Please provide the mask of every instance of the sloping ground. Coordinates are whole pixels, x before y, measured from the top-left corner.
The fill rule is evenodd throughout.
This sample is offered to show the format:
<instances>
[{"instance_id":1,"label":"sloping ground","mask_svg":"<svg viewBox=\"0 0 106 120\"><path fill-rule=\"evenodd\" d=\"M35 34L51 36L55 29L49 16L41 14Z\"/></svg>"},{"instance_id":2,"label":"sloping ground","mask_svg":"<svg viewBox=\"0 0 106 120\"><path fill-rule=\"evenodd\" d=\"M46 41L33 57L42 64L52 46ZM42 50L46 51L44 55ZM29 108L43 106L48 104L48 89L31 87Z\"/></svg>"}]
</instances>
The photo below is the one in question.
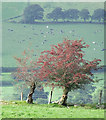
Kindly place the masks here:
<instances>
[{"instance_id":1,"label":"sloping ground","mask_svg":"<svg viewBox=\"0 0 106 120\"><path fill-rule=\"evenodd\" d=\"M50 24L40 25L36 24L32 25L7 23L4 23L3 26L3 37L2 42L3 46L2 53L2 66L5 67L15 67L17 66L16 61L13 57L13 56L17 56L17 57L21 56L21 53L29 47L34 50L34 53L33 58L35 59L39 57L40 53L44 50L49 50L51 45L55 44L60 43L62 42L64 38L68 36L69 39L72 40L80 39L84 38L84 42L87 42L85 43L90 45L91 46L87 49L84 49L86 56L85 54L86 59L91 60L95 58L98 58L102 60L101 63L103 66L104 62L104 51L101 50L104 49L104 37L103 39L104 33L103 35L104 31L103 25L83 24L64 24L66 25L60 24L56 24L54 25ZM61 34L61 29L64 32L62 33ZM53 29L52 31L51 33L51 29ZM44 41L45 40L47 41Z\"/></svg>"}]
</instances>

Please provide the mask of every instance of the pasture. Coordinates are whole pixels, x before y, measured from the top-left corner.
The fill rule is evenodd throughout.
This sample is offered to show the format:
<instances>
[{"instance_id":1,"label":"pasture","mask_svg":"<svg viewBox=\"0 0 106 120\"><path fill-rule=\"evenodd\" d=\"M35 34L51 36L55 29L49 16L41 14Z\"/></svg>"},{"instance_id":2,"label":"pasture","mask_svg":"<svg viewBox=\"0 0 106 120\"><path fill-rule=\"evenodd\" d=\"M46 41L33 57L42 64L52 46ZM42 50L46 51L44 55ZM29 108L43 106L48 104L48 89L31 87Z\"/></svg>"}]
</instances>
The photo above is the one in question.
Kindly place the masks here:
<instances>
[{"instance_id":1,"label":"pasture","mask_svg":"<svg viewBox=\"0 0 106 120\"><path fill-rule=\"evenodd\" d=\"M22 102L18 101L11 101L7 102L3 102L2 105L2 118L104 118L104 110L100 109L97 109L85 106L86 107L76 107L78 108L70 106L68 108L60 105L50 104L51 105L46 105L30 104L25 103L25 101Z\"/></svg>"},{"instance_id":2,"label":"pasture","mask_svg":"<svg viewBox=\"0 0 106 120\"><path fill-rule=\"evenodd\" d=\"M44 50L49 50L51 46L52 45L56 45L54 44L60 43L66 38L72 40L76 40L83 39L84 42L86 42L86 44L90 45L90 47L86 49L84 49L86 59L91 60L95 58L98 58L102 60L101 64L103 65L104 63L104 25L102 24L19 24L7 23L3 23L2 28L3 26L2 37L2 47L3 45L2 52L2 66L5 67L16 67L17 65L16 61L13 57L13 56L17 56L18 57L22 56L22 52L26 49L29 48L34 50L33 59L35 59L39 57L41 52Z\"/></svg>"}]
</instances>

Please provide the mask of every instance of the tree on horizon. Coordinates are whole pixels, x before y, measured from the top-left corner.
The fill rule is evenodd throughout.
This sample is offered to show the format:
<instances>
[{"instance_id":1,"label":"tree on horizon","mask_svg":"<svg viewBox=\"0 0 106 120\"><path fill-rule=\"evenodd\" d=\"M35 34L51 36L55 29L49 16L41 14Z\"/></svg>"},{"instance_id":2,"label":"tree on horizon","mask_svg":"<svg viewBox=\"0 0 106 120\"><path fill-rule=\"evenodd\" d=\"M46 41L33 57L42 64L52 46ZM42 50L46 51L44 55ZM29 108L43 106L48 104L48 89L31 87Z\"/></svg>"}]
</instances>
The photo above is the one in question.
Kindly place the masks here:
<instances>
[{"instance_id":1,"label":"tree on horizon","mask_svg":"<svg viewBox=\"0 0 106 120\"><path fill-rule=\"evenodd\" d=\"M84 21L89 20L90 16L90 14L88 10L89 9L82 9L79 14L82 20L83 18Z\"/></svg>"},{"instance_id":2,"label":"tree on horizon","mask_svg":"<svg viewBox=\"0 0 106 120\"><path fill-rule=\"evenodd\" d=\"M94 10L94 12L91 18L93 20L95 20L99 22L102 20L104 20L104 14L105 16L104 11L105 13L104 9L98 9Z\"/></svg>"},{"instance_id":3,"label":"tree on horizon","mask_svg":"<svg viewBox=\"0 0 106 120\"><path fill-rule=\"evenodd\" d=\"M63 8L57 7L50 13L48 13L46 17L49 19L53 19L53 21L58 21L58 19L62 19L63 14L62 9Z\"/></svg>"},{"instance_id":4,"label":"tree on horizon","mask_svg":"<svg viewBox=\"0 0 106 120\"><path fill-rule=\"evenodd\" d=\"M43 15L44 10L40 5L36 4L32 4L32 5L27 6L24 11L23 15L23 19L24 23L31 23L31 24L35 23L35 20L43 20L44 13Z\"/></svg>"}]
</instances>

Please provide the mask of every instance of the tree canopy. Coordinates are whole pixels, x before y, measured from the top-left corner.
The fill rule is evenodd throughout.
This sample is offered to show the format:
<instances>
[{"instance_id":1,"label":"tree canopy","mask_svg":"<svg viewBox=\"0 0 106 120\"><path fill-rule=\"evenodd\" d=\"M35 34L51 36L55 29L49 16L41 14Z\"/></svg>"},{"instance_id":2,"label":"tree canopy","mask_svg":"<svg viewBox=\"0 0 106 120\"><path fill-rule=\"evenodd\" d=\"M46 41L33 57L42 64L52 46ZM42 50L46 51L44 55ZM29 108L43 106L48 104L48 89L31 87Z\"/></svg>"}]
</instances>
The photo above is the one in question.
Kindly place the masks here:
<instances>
[{"instance_id":1,"label":"tree canopy","mask_svg":"<svg viewBox=\"0 0 106 120\"><path fill-rule=\"evenodd\" d=\"M90 18L90 14L88 10L89 9L83 9L80 11L80 15L81 19L84 19L84 21L88 20Z\"/></svg>"},{"instance_id":2,"label":"tree canopy","mask_svg":"<svg viewBox=\"0 0 106 120\"><path fill-rule=\"evenodd\" d=\"M27 23L34 23L36 19L37 20L43 19L43 15L44 9L39 6L41 5L35 4L31 4L33 5L29 5L29 6L25 8L23 16L24 16L24 22Z\"/></svg>"},{"instance_id":3,"label":"tree canopy","mask_svg":"<svg viewBox=\"0 0 106 120\"><path fill-rule=\"evenodd\" d=\"M77 20L79 17L79 11L76 9L69 9L63 12L65 12L65 14L64 14L66 19L70 19L73 20L73 19Z\"/></svg>"},{"instance_id":4,"label":"tree canopy","mask_svg":"<svg viewBox=\"0 0 106 120\"><path fill-rule=\"evenodd\" d=\"M93 69L97 70L98 69L97 66L101 60L96 58L92 61L85 60L84 57L83 59L84 54L82 49L89 47L89 45L87 45L81 40L64 40L63 42L58 44L59 45L52 45L51 50L43 51L42 54L38 60L37 63L40 68L38 74L35 74L35 77L39 78L41 81L45 80L47 80L43 83L50 86L52 86L52 88L56 87L56 86L64 88L63 93L63 94L60 100L55 103L58 103L64 105L66 105L67 97L68 92L75 89L83 88L85 84L90 84L88 83L94 82L91 76L93 76L92 72L90 71Z\"/></svg>"},{"instance_id":5,"label":"tree canopy","mask_svg":"<svg viewBox=\"0 0 106 120\"><path fill-rule=\"evenodd\" d=\"M52 12L47 14L47 18L49 19L53 19L54 21L58 21L57 20L62 18L63 15L62 8L58 7L56 8L52 11Z\"/></svg>"},{"instance_id":6,"label":"tree canopy","mask_svg":"<svg viewBox=\"0 0 106 120\"><path fill-rule=\"evenodd\" d=\"M44 6L44 10L39 4L32 4L28 6L24 9L24 12L22 16L23 16L23 20L19 22L26 23L32 23L32 24L36 22L34 21L43 20L44 23L44 19L47 23L48 19L51 20L58 22L59 22L60 19L61 22L74 21L72 20L77 21L78 19L78 22L82 22L80 21L84 20L84 22L93 22L93 20L99 22L99 23L102 22L102 24L105 18L104 15L105 10L100 8L101 9L95 9L93 15L91 15L88 9L83 9L79 11L78 9L74 9L70 8L68 9L64 9L60 7L58 7L54 8L51 12L44 11L46 8L46 6ZM88 20L90 21L85 21ZM50 8L50 5L49 6Z\"/></svg>"},{"instance_id":7,"label":"tree canopy","mask_svg":"<svg viewBox=\"0 0 106 120\"><path fill-rule=\"evenodd\" d=\"M55 87L56 86L65 87L69 89L70 90L79 88L83 87L84 84L87 84L94 81L92 80L91 76L93 75L91 72L92 69L97 69L97 66L101 60L99 59L95 59L92 61L90 61L83 59L84 54L82 49L88 47L88 45L85 45L84 41L82 44L82 40L64 40L63 42L57 45L53 45L51 49L52 50L44 51L43 50L42 54L38 60L38 66L40 66L40 73L38 74L40 79L42 80L46 79L47 81L44 83L51 85Z\"/></svg>"},{"instance_id":8,"label":"tree canopy","mask_svg":"<svg viewBox=\"0 0 106 120\"><path fill-rule=\"evenodd\" d=\"M95 10L94 11L94 12L92 16L93 21L94 20L98 20L100 22L103 18L104 20L104 9L97 9Z\"/></svg>"}]
</instances>

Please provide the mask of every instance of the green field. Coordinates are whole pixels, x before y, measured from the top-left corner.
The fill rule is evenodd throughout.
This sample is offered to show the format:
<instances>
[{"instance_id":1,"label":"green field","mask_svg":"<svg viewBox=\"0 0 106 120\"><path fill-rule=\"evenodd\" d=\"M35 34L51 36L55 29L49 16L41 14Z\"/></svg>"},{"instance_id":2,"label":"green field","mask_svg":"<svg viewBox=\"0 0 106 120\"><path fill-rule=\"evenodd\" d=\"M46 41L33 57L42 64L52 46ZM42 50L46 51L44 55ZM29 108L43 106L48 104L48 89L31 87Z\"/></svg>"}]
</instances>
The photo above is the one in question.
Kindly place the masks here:
<instances>
[{"instance_id":1,"label":"green field","mask_svg":"<svg viewBox=\"0 0 106 120\"><path fill-rule=\"evenodd\" d=\"M85 49L86 55L86 59L92 59L96 57L102 59L102 65L104 62L104 53L105 52L101 51L104 47L104 25L98 24L51 24L16 24L3 22L2 25L2 58L3 58L2 62L2 66L5 67L13 67L17 66L16 62L13 57L14 56L19 56L23 55L21 54L27 47L34 49L35 53L33 54L36 55L35 59L40 55L40 51L41 52L44 50L50 49L50 45L55 44L56 44L63 41L64 38L67 38L72 40L81 39L83 38L86 43L90 45L90 49L89 47L86 51ZM61 7L64 9L75 8L80 10L86 7L92 13L95 9L99 8L103 8L103 4L102 2L100 3L70 3L72 2L67 3L67 2L63 4L64 3L53 2L55 3L42 2L40 3L36 3L38 4L46 10L44 14L46 14L52 10L56 7ZM24 9L27 5L27 3L23 2L15 3L14 1L13 3L9 2L4 2L2 5L2 18L3 20L8 19L15 16L23 14L23 11ZM44 40L46 40L46 41L43 45ZM36 4L32 2L31 4ZM91 42L95 42L95 44L94 44ZM52 35L51 32L51 28L52 30ZM60 31L62 30L63 32Z\"/></svg>"},{"instance_id":2,"label":"green field","mask_svg":"<svg viewBox=\"0 0 106 120\"><path fill-rule=\"evenodd\" d=\"M85 58L91 60L95 58L98 58L102 60L101 64L103 65L104 63L104 51L101 50L104 49L104 25L102 24L85 24L73 23L67 24L69 23L61 24L55 24L57 23L51 24L47 23L43 24L16 24L3 22L2 25L2 66L5 67L16 67L17 65L16 60L12 57L15 56L22 56L22 54L21 54L25 49L29 48L34 50L34 54L33 58L35 59L39 57L41 52L44 50L46 50L50 49L50 45L56 44L62 42L64 38L66 38L71 40L75 40L84 39L82 40L91 46L87 49L83 51L85 51ZM49 10L50 12L50 9L54 9L54 7L58 6L63 7L67 9L70 7L73 8L83 9L83 7L88 6L87 8L91 11L95 10L93 9L101 8L103 7L103 3L95 3L97 4L91 3L81 3L80 5L77 3L60 3L62 4L56 3L52 3L54 4L48 3L39 3L43 8L44 6L48 12L48 9L46 8L50 7ZM10 3L6 2L8 3L3 3L2 11L3 13L3 19L5 19L22 14L23 11L26 5L26 3L17 3L19 4L13 3L10 2Z\"/></svg>"},{"instance_id":3,"label":"green field","mask_svg":"<svg viewBox=\"0 0 106 120\"><path fill-rule=\"evenodd\" d=\"M104 110L102 109L96 109L88 107L80 107L74 108L76 107L70 107L69 105L69 108L62 106L53 104L49 105L44 105L30 104L30 105L24 102L12 101L14 102L4 102L2 106L2 118L104 118Z\"/></svg>"},{"instance_id":4,"label":"green field","mask_svg":"<svg viewBox=\"0 0 106 120\"><path fill-rule=\"evenodd\" d=\"M100 24L36 24L32 25L24 24L3 23L2 45L3 46L2 51L2 66L5 67L16 67L17 65L16 61L13 57L13 56L17 56L18 57L22 56L22 52L26 49L29 48L34 50L34 54L33 58L35 59L39 57L42 51L50 49L51 45L59 43L61 43L65 37L71 40L76 40L83 39L84 42L86 42L86 44L90 45L90 47L86 49L84 49L85 53L85 58L89 60L93 60L94 58L98 58L102 60L101 64L103 65L104 63L104 51L101 50L104 49L104 26ZM53 29L52 33L51 34L51 29ZM60 31L62 30L63 32ZM43 41L46 40L45 42ZM47 27L48 25L48 29Z\"/></svg>"}]
</instances>

